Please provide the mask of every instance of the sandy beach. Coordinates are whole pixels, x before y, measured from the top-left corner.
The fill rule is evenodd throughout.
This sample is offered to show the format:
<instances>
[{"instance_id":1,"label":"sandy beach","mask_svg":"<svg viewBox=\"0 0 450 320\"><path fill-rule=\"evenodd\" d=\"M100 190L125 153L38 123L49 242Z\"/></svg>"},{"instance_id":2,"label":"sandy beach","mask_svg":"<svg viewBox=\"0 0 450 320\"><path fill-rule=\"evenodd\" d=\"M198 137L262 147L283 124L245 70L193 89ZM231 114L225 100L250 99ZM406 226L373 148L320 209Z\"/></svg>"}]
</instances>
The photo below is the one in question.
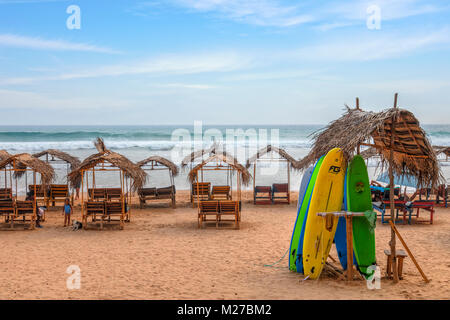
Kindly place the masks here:
<instances>
[{"instance_id":1,"label":"sandy beach","mask_svg":"<svg viewBox=\"0 0 450 320\"><path fill-rule=\"evenodd\" d=\"M255 206L249 201L250 193L245 193L240 231L210 228L197 229L197 211L188 202L188 191L181 191L177 193L178 208L173 210L164 204L153 203L144 209L133 209L131 223L127 223L124 230L85 230L73 231L63 227L63 218L59 209L50 211L43 228L32 231L0 232L0 285L0 299L448 299L450 295L450 209L437 208L433 225L426 224L398 225L399 230L427 275L432 281L426 285L408 257L405 261L404 279L397 284L382 278L380 290L368 290L365 281L347 282L326 277L316 281L302 281L302 275L288 271L286 257L273 267L264 266L278 261L288 249L296 213L296 193L291 205ZM378 223L376 230L377 260L384 277L386 262L383 250L387 248L390 235L390 227ZM81 271L81 289L69 291L66 286L68 275L65 270L71 265L78 265ZM80 209L76 206L73 218L80 219ZM337 257L333 247L331 255Z\"/></svg>"}]
</instances>

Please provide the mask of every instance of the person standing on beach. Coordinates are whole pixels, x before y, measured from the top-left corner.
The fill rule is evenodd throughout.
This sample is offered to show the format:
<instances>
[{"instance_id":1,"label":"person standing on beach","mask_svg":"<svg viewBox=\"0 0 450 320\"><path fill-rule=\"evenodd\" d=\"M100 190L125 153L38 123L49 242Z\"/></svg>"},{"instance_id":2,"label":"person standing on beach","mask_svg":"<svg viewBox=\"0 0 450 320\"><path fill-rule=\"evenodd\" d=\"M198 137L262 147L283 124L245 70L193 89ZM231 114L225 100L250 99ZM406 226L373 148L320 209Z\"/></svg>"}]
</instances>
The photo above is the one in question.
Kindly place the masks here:
<instances>
[{"instance_id":1,"label":"person standing on beach","mask_svg":"<svg viewBox=\"0 0 450 320\"><path fill-rule=\"evenodd\" d=\"M69 226L70 224L70 218L72 211L72 207L70 203L70 199L66 197L63 209L64 221L64 227Z\"/></svg>"}]
</instances>

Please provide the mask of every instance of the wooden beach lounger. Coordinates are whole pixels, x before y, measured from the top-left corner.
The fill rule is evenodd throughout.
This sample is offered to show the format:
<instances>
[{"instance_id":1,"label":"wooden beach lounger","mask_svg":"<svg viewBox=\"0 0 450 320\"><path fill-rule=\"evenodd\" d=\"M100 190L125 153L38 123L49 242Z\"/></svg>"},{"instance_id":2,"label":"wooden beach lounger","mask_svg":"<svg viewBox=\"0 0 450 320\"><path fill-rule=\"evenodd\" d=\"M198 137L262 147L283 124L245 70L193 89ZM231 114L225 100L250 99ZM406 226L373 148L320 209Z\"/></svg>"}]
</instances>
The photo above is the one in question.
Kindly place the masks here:
<instances>
[{"instance_id":1,"label":"wooden beach lounger","mask_svg":"<svg viewBox=\"0 0 450 320\"><path fill-rule=\"evenodd\" d=\"M41 202L46 206L48 207L49 205L50 190L45 190L43 186L41 185L36 185L36 200L38 203ZM29 190L33 195L35 190L35 185L29 185Z\"/></svg>"},{"instance_id":2,"label":"wooden beach lounger","mask_svg":"<svg viewBox=\"0 0 450 320\"><path fill-rule=\"evenodd\" d=\"M204 222L211 221L216 221L216 226L218 222L219 206L219 201L200 201L199 205L198 220L198 228L202 227ZM208 219L208 216L214 216L214 220L210 219Z\"/></svg>"},{"instance_id":3,"label":"wooden beach lounger","mask_svg":"<svg viewBox=\"0 0 450 320\"><path fill-rule=\"evenodd\" d=\"M119 188L107 188L105 189L106 195L106 199L107 201L118 200L120 201L122 198L122 190Z\"/></svg>"},{"instance_id":4,"label":"wooden beach lounger","mask_svg":"<svg viewBox=\"0 0 450 320\"><path fill-rule=\"evenodd\" d=\"M0 188L0 199L12 199L12 189L10 188Z\"/></svg>"},{"instance_id":5,"label":"wooden beach lounger","mask_svg":"<svg viewBox=\"0 0 450 320\"><path fill-rule=\"evenodd\" d=\"M138 191L139 198L140 202L140 207L141 209L145 205L146 201L152 201L157 200L170 199L172 204L172 207L175 208L176 206L176 190L174 185L172 186L161 188L140 188Z\"/></svg>"},{"instance_id":6,"label":"wooden beach lounger","mask_svg":"<svg viewBox=\"0 0 450 320\"><path fill-rule=\"evenodd\" d=\"M254 193L254 204L257 205L273 204L272 193L272 188L269 186L255 186Z\"/></svg>"},{"instance_id":7,"label":"wooden beach lounger","mask_svg":"<svg viewBox=\"0 0 450 320\"><path fill-rule=\"evenodd\" d=\"M50 185L50 200L52 204L53 208L55 206L56 202L60 202L64 203L66 198L69 198L69 189L68 185L59 185L54 184Z\"/></svg>"},{"instance_id":8,"label":"wooden beach lounger","mask_svg":"<svg viewBox=\"0 0 450 320\"><path fill-rule=\"evenodd\" d=\"M230 200L232 199L231 192L231 187L229 186L213 186L212 189L211 196L211 200Z\"/></svg>"},{"instance_id":9,"label":"wooden beach lounger","mask_svg":"<svg viewBox=\"0 0 450 320\"><path fill-rule=\"evenodd\" d=\"M16 213L14 218L14 222L20 222L25 224L25 223L29 222L30 224L29 229L34 229L35 227L35 221L36 217L34 213L33 202L31 201L16 201Z\"/></svg>"},{"instance_id":10,"label":"wooden beach lounger","mask_svg":"<svg viewBox=\"0 0 450 320\"><path fill-rule=\"evenodd\" d=\"M98 188L92 189L94 188L89 188L88 191L89 197L94 201L102 201L106 200L106 189L104 188Z\"/></svg>"},{"instance_id":11,"label":"wooden beach lounger","mask_svg":"<svg viewBox=\"0 0 450 320\"><path fill-rule=\"evenodd\" d=\"M4 223L10 223L10 227L13 228L14 219L15 213L15 205L13 200L11 199L0 199L0 216L5 218L4 219Z\"/></svg>"},{"instance_id":12,"label":"wooden beach lounger","mask_svg":"<svg viewBox=\"0 0 450 320\"><path fill-rule=\"evenodd\" d=\"M290 204L290 196L289 187L287 183L285 184L273 184L272 187L272 199L273 203L282 204Z\"/></svg>"},{"instance_id":13,"label":"wooden beach lounger","mask_svg":"<svg viewBox=\"0 0 450 320\"><path fill-rule=\"evenodd\" d=\"M192 185L191 194L191 202L194 208L194 204L198 199L201 201L205 201L210 200L210 189L211 183L209 182L201 182L197 183L193 183Z\"/></svg>"},{"instance_id":14,"label":"wooden beach lounger","mask_svg":"<svg viewBox=\"0 0 450 320\"><path fill-rule=\"evenodd\" d=\"M216 228L218 228L218 224L223 221L234 221L235 223L235 229L239 229L239 223L240 219L239 214L239 202L237 201L220 201L219 206L219 211L218 220L216 223ZM232 219L223 219L224 216L232 216Z\"/></svg>"}]
</instances>

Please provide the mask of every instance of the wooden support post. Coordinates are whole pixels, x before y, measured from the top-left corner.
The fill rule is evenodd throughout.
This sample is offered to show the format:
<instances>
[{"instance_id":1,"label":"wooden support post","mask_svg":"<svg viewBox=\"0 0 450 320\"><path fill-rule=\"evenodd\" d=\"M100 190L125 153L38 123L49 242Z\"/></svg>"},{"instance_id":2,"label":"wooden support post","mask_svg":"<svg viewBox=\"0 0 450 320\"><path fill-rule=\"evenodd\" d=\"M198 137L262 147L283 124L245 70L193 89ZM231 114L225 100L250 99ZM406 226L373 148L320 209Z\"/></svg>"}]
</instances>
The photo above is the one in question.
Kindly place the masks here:
<instances>
[{"instance_id":1,"label":"wooden support post","mask_svg":"<svg viewBox=\"0 0 450 320\"><path fill-rule=\"evenodd\" d=\"M392 232L394 232L397 236L405 249L413 262L423 278L426 283L429 283L430 281L426 276L416 260L412 253L409 249L402 237L398 231L395 225L392 221L389 221L389 222L391 226Z\"/></svg>"},{"instance_id":2,"label":"wooden support post","mask_svg":"<svg viewBox=\"0 0 450 320\"><path fill-rule=\"evenodd\" d=\"M391 140L389 162L389 167L390 189L390 200L391 218L391 222L395 225L395 202L394 198L395 196L394 189L395 185L394 181L393 164L394 160L395 132L395 125L396 119L395 115L392 119L391 130ZM391 257L393 272L393 279L394 283L398 283L399 279L397 266L396 255L396 240L395 236L396 236L395 232L392 228L391 232L391 236L390 247L392 258ZM397 108L397 101L398 95L396 92L394 99L394 108Z\"/></svg>"},{"instance_id":3,"label":"wooden support post","mask_svg":"<svg viewBox=\"0 0 450 320\"><path fill-rule=\"evenodd\" d=\"M352 215L347 215L346 213L345 217L346 221L346 229L347 251L347 281L352 281L353 279L353 240Z\"/></svg>"}]
</instances>

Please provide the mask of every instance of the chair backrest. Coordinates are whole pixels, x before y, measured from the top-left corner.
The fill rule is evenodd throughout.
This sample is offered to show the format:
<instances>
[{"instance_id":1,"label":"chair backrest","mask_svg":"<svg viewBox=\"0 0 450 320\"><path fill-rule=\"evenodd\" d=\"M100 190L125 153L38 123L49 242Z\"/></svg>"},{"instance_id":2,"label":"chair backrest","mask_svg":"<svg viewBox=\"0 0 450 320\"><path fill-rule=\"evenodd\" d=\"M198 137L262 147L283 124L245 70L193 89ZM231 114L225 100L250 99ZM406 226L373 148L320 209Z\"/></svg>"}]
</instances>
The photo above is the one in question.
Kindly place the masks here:
<instances>
[{"instance_id":1,"label":"chair backrest","mask_svg":"<svg viewBox=\"0 0 450 320\"><path fill-rule=\"evenodd\" d=\"M86 204L86 210L88 214L92 212L104 212L105 208L105 206L104 202L94 201L87 201Z\"/></svg>"},{"instance_id":2,"label":"chair backrest","mask_svg":"<svg viewBox=\"0 0 450 320\"><path fill-rule=\"evenodd\" d=\"M122 202L106 202L105 205L106 210L106 214L122 214L123 209Z\"/></svg>"},{"instance_id":3,"label":"chair backrest","mask_svg":"<svg viewBox=\"0 0 450 320\"><path fill-rule=\"evenodd\" d=\"M229 186L213 186L212 189L212 194L229 194L231 189L231 187Z\"/></svg>"},{"instance_id":4,"label":"chair backrest","mask_svg":"<svg viewBox=\"0 0 450 320\"><path fill-rule=\"evenodd\" d=\"M175 186L168 186L170 187L158 188L157 187L156 191L158 195L162 195L175 194Z\"/></svg>"},{"instance_id":5,"label":"chair backrest","mask_svg":"<svg viewBox=\"0 0 450 320\"><path fill-rule=\"evenodd\" d=\"M192 186L192 191L193 195L209 195L210 193L210 185L212 185L208 182L201 182L197 183L193 183Z\"/></svg>"},{"instance_id":6,"label":"chair backrest","mask_svg":"<svg viewBox=\"0 0 450 320\"><path fill-rule=\"evenodd\" d=\"M199 203L201 213L215 213L219 212L219 201L200 201L200 205Z\"/></svg>"},{"instance_id":7,"label":"chair backrest","mask_svg":"<svg viewBox=\"0 0 450 320\"><path fill-rule=\"evenodd\" d=\"M239 202L237 201L221 201L220 204L220 213L238 213L239 211Z\"/></svg>"},{"instance_id":8,"label":"chair backrest","mask_svg":"<svg viewBox=\"0 0 450 320\"><path fill-rule=\"evenodd\" d=\"M269 186L255 186L255 192L258 193L268 193L272 192L272 188Z\"/></svg>"},{"instance_id":9,"label":"chair backrest","mask_svg":"<svg viewBox=\"0 0 450 320\"><path fill-rule=\"evenodd\" d=\"M14 213L14 201L11 199L0 199L0 213Z\"/></svg>"},{"instance_id":10,"label":"chair backrest","mask_svg":"<svg viewBox=\"0 0 450 320\"><path fill-rule=\"evenodd\" d=\"M45 195L44 189L42 185L29 185L29 191L33 193L33 195L36 188L36 197L44 197Z\"/></svg>"},{"instance_id":11,"label":"chair backrest","mask_svg":"<svg viewBox=\"0 0 450 320\"><path fill-rule=\"evenodd\" d=\"M285 184L274 184L272 185L273 191L274 192L288 192L288 185L287 183Z\"/></svg>"},{"instance_id":12,"label":"chair backrest","mask_svg":"<svg viewBox=\"0 0 450 320\"><path fill-rule=\"evenodd\" d=\"M121 198L122 196L122 190L119 188L107 188L106 191L107 198L110 199L115 198L113 199Z\"/></svg>"},{"instance_id":13,"label":"chair backrest","mask_svg":"<svg viewBox=\"0 0 450 320\"><path fill-rule=\"evenodd\" d=\"M152 187L153 188L139 188L138 190L138 194L141 196L152 196L156 195L156 188Z\"/></svg>"},{"instance_id":14,"label":"chair backrest","mask_svg":"<svg viewBox=\"0 0 450 320\"><path fill-rule=\"evenodd\" d=\"M18 215L19 214L32 214L33 212L33 202L31 201L16 201L16 206Z\"/></svg>"},{"instance_id":15,"label":"chair backrest","mask_svg":"<svg viewBox=\"0 0 450 320\"><path fill-rule=\"evenodd\" d=\"M98 188L92 189L94 188L89 188L88 191L90 198L94 199L105 199L106 197L106 189L102 188Z\"/></svg>"},{"instance_id":16,"label":"chair backrest","mask_svg":"<svg viewBox=\"0 0 450 320\"><path fill-rule=\"evenodd\" d=\"M69 195L69 190L68 185L56 185L52 184L51 186L50 184L50 190L52 197L68 197Z\"/></svg>"},{"instance_id":17,"label":"chair backrest","mask_svg":"<svg viewBox=\"0 0 450 320\"><path fill-rule=\"evenodd\" d=\"M0 199L12 199L12 189L10 188L0 188Z\"/></svg>"}]
</instances>

